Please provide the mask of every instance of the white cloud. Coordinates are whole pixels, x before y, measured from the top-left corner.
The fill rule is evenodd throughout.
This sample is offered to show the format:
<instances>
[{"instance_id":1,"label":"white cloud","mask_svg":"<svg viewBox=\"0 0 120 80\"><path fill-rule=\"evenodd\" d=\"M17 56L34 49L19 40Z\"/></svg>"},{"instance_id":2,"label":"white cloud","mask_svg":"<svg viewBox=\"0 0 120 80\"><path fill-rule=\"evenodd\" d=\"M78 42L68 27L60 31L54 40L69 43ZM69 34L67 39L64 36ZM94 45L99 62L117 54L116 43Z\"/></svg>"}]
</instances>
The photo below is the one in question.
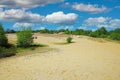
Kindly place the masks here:
<instances>
[{"instance_id":1,"label":"white cloud","mask_svg":"<svg viewBox=\"0 0 120 80\"><path fill-rule=\"evenodd\" d=\"M102 27L111 28L120 28L120 19L114 19L106 17L98 17L96 18L89 18L84 21L82 25L84 27L96 26L98 28Z\"/></svg>"},{"instance_id":2,"label":"white cloud","mask_svg":"<svg viewBox=\"0 0 120 80\"><path fill-rule=\"evenodd\" d=\"M3 11L1 8L0 13L0 21L12 22L27 23L36 23L40 24L44 23L45 24L46 23L55 24L70 25L74 24L76 22L77 18L77 14L73 13L64 14L63 12L59 11L60 12L55 12L46 16L41 16L41 15L36 13L28 12L22 9L12 9Z\"/></svg>"},{"instance_id":3,"label":"white cloud","mask_svg":"<svg viewBox=\"0 0 120 80\"><path fill-rule=\"evenodd\" d=\"M0 15L0 20L4 21L13 22L18 22L27 23L25 22L30 23L38 23L42 22L44 17L38 14L34 14L30 12L26 12L25 10L17 9L9 9L11 10L6 10L1 12Z\"/></svg>"},{"instance_id":4,"label":"white cloud","mask_svg":"<svg viewBox=\"0 0 120 80\"><path fill-rule=\"evenodd\" d=\"M110 21L109 24L110 26L116 28L120 28L120 19L114 19Z\"/></svg>"},{"instance_id":5,"label":"white cloud","mask_svg":"<svg viewBox=\"0 0 120 80\"><path fill-rule=\"evenodd\" d=\"M90 26L94 26L103 25L107 24L108 20L110 20L110 18L106 17L100 17L96 18L89 18L84 21L84 25Z\"/></svg>"},{"instance_id":6,"label":"white cloud","mask_svg":"<svg viewBox=\"0 0 120 80\"><path fill-rule=\"evenodd\" d=\"M97 5L87 4L79 3L81 4L75 3L77 4L72 5L72 8L76 10L84 12L97 13L105 12L105 11L109 9L104 6L100 7Z\"/></svg>"},{"instance_id":7,"label":"white cloud","mask_svg":"<svg viewBox=\"0 0 120 80\"><path fill-rule=\"evenodd\" d=\"M40 31L41 30L47 29L44 27L40 27Z\"/></svg>"},{"instance_id":8,"label":"white cloud","mask_svg":"<svg viewBox=\"0 0 120 80\"><path fill-rule=\"evenodd\" d=\"M120 8L120 6L115 6L115 8Z\"/></svg>"},{"instance_id":9,"label":"white cloud","mask_svg":"<svg viewBox=\"0 0 120 80\"><path fill-rule=\"evenodd\" d=\"M74 13L72 13L64 14L63 12L59 11L60 12L55 12L46 16L46 20L48 23L59 24L66 24L64 25L74 24L76 22L78 15Z\"/></svg>"},{"instance_id":10,"label":"white cloud","mask_svg":"<svg viewBox=\"0 0 120 80\"><path fill-rule=\"evenodd\" d=\"M65 0L1 0L0 3L0 7L14 8L28 8L40 6L43 6L47 4L51 4L64 1Z\"/></svg>"},{"instance_id":11,"label":"white cloud","mask_svg":"<svg viewBox=\"0 0 120 80\"><path fill-rule=\"evenodd\" d=\"M34 25L30 23L16 23L12 26L15 28L26 27L32 27Z\"/></svg>"}]
</instances>

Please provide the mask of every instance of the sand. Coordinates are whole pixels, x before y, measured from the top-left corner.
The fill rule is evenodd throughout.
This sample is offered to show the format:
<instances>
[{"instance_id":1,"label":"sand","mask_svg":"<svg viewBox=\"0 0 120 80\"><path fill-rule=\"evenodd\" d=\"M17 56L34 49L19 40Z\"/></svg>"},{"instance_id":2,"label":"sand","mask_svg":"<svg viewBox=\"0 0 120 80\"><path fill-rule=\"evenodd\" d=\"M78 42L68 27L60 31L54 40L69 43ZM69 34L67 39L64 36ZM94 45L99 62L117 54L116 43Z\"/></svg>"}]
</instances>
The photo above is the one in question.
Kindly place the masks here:
<instances>
[{"instance_id":1,"label":"sand","mask_svg":"<svg viewBox=\"0 0 120 80\"><path fill-rule=\"evenodd\" d=\"M36 44L37 43L41 43L49 45L49 47L55 48L59 50L55 51L51 51L46 53L39 53L22 56L15 58L14 57L3 59L0 60L0 80L120 80L120 44L113 42L106 41L102 41L102 42L90 39L87 37L79 36L81 37L76 36L72 36L74 40L74 43L66 45L59 45L54 43L64 42L66 37L67 36L53 35L55 36L49 35L44 35L34 34L39 38L35 39ZM15 36L10 39L15 39Z\"/></svg>"}]
</instances>

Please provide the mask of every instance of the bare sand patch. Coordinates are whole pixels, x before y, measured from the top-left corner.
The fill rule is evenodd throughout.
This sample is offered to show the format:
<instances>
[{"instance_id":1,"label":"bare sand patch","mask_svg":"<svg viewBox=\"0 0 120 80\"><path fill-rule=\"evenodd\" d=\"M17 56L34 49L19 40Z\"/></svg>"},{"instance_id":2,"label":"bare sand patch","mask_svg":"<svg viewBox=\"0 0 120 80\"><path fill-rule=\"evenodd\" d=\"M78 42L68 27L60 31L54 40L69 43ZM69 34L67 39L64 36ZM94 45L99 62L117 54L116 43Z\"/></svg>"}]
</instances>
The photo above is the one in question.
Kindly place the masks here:
<instances>
[{"instance_id":1,"label":"bare sand patch","mask_svg":"<svg viewBox=\"0 0 120 80\"><path fill-rule=\"evenodd\" d=\"M74 40L75 43L74 43L67 45L55 45L54 42L64 42L67 36L61 36L59 38L59 35L55 36L50 35L34 34L38 37L35 40L36 43L43 43L48 45L53 48L57 48L59 50L57 51L51 51L44 54L44 52L41 54L38 53L33 55L27 55L16 58L9 58L4 60L0 60L0 80L120 80L120 44L119 44L112 42L106 41L108 42L102 43L98 41L91 40L85 37L77 38L79 37L73 36L72 36ZM11 36L14 38L16 36L8 35Z\"/></svg>"}]
</instances>

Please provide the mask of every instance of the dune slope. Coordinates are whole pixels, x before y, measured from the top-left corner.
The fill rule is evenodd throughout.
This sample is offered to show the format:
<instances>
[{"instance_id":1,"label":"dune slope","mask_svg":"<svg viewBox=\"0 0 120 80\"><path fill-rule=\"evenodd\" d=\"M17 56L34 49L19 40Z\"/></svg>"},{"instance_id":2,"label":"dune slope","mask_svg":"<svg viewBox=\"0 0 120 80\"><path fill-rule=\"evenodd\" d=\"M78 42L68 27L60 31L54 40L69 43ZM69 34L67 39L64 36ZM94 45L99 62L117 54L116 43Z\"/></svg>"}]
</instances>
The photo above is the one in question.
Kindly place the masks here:
<instances>
[{"instance_id":1,"label":"dune slope","mask_svg":"<svg viewBox=\"0 0 120 80\"><path fill-rule=\"evenodd\" d=\"M115 43L106 41L107 42L100 42L88 39L87 37L80 37L73 36L74 40L75 43L70 44L66 45L61 45L53 44L57 42L61 42L65 41L66 36L60 36L40 35L36 34L34 35L38 37L35 41L37 43L44 43L48 45L53 48L57 48L59 50L55 51L51 51L46 53L40 53L22 56L16 58L12 57L14 58L1 59L0 62L0 80L120 80L120 44Z\"/></svg>"}]
</instances>

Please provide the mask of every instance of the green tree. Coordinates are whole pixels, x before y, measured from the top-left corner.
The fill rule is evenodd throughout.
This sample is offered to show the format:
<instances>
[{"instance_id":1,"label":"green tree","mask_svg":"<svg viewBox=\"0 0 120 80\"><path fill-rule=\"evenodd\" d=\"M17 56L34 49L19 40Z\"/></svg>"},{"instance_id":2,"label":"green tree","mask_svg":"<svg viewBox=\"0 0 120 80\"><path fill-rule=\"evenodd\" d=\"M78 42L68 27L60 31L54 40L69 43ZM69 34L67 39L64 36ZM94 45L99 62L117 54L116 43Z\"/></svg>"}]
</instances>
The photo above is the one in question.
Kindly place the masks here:
<instances>
[{"instance_id":1,"label":"green tree","mask_svg":"<svg viewBox=\"0 0 120 80\"><path fill-rule=\"evenodd\" d=\"M107 30L103 27L100 28L95 31L91 33L90 34L91 37L103 38L107 37Z\"/></svg>"},{"instance_id":2,"label":"green tree","mask_svg":"<svg viewBox=\"0 0 120 80\"><path fill-rule=\"evenodd\" d=\"M20 47L26 47L24 48L29 47L32 45L33 41L32 34L33 36L32 31L30 28L25 28L23 29L17 33L17 46Z\"/></svg>"},{"instance_id":3,"label":"green tree","mask_svg":"<svg viewBox=\"0 0 120 80\"><path fill-rule=\"evenodd\" d=\"M5 47L7 47L8 43L8 40L5 34L5 32L2 25L0 23L0 46Z\"/></svg>"}]
</instances>

